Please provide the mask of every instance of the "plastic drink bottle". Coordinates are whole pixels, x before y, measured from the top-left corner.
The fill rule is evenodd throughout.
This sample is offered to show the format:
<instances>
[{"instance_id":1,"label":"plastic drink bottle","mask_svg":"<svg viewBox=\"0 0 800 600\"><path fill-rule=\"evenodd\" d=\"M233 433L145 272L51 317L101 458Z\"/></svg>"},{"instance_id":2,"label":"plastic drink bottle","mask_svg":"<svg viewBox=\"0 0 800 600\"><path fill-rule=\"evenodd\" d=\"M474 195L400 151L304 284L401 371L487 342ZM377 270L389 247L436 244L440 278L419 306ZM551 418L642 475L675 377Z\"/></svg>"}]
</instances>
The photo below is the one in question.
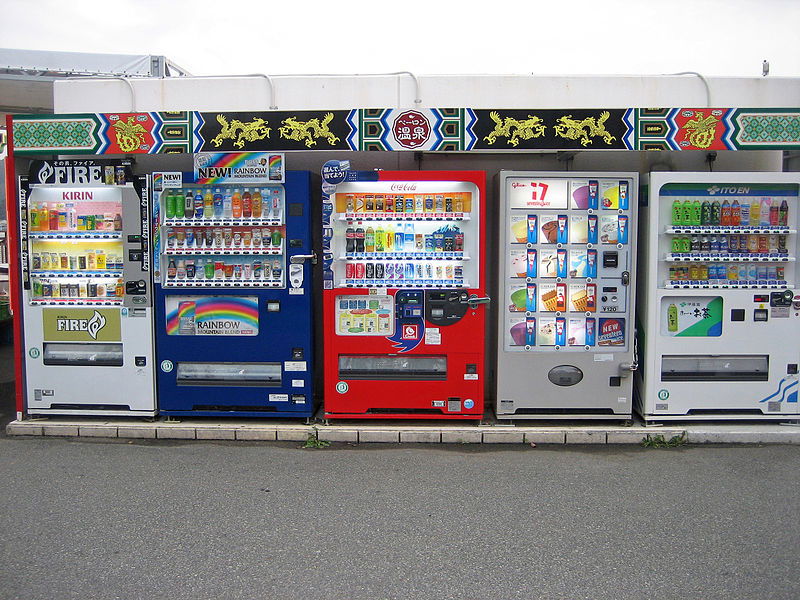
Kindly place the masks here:
<instances>
[{"instance_id":1,"label":"plastic drink bottle","mask_svg":"<svg viewBox=\"0 0 800 600\"><path fill-rule=\"evenodd\" d=\"M777 204L773 204L770 206L769 217L769 222L770 226L777 226L779 223L779 208Z\"/></svg>"},{"instance_id":2,"label":"plastic drink bottle","mask_svg":"<svg viewBox=\"0 0 800 600\"><path fill-rule=\"evenodd\" d=\"M412 252L414 249L415 238L414 233L414 227L413 223L406 223L405 227L404 244L404 248L406 252Z\"/></svg>"},{"instance_id":3,"label":"plastic drink bottle","mask_svg":"<svg viewBox=\"0 0 800 600\"><path fill-rule=\"evenodd\" d=\"M677 199L673 201L672 208L672 226L679 226L683 224L683 212L681 206L681 201Z\"/></svg>"},{"instance_id":4,"label":"plastic drink bottle","mask_svg":"<svg viewBox=\"0 0 800 600\"><path fill-rule=\"evenodd\" d=\"M711 204L711 225L720 225L721 217L721 205L718 200L714 200Z\"/></svg>"},{"instance_id":5,"label":"plastic drink bottle","mask_svg":"<svg viewBox=\"0 0 800 600\"><path fill-rule=\"evenodd\" d=\"M702 204L701 225L708 226L712 224L712 219L711 202L706 200Z\"/></svg>"},{"instance_id":6,"label":"plastic drink bottle","mask_svg":"<svg viewBox=\"0 0 800 600\"><path fill-rule=\"evenodd\" d=\"M402 223L397 223L395 232L394 237L394 243L395 251L399 252L403 251L404 247L404 239L403 228Z\"/></svg>"},{"instance_id":7,"label":"plastic drink bottle","mask_svg":"<svg viewBox=\"0 0 800 600\"><path fill-rule=\"evenodd\" d=\"M253 218L261 218L262 212L262 196L259 190L255 189L252 195L251 202L251 209Z\"/></svg>"},{"instance_id":8,"label":"plastic drink bottle","mask_svg":"<svg viewBox=\"0 0 800 600\"><path fill-rule=\"evenodd\" d=\"M183 214L183 218L191 219L194 214L194 197L191 191L187 191L184 200Z\"/></svg>"},{"instance_id":9,"label":"plastic drink bottle","mask_svg":"<svg viewBox=\"0 0 800 600\"><path fill-rule=\"evenodd\" d=\"M750 205L749 220L749 225L752 227L759 227L761 220L760 210L761 212L761 205L760 201L756 199L752 201Z\"/></svg>"},{"instance_id":10,"label":"plastic drink bottle","mask_svg":"<svg viewBox=\"0 0 800 600\"><path fill-rule=\"evenodd\" d=\"M252 218L252 198L249 189L245 188L242 197L242 216L245 218Z\"/></svg>"},{"instance_id":11,"label":"plastic drink bottle","mask_svg":"<svg viewBox=\"0 0 800 600\"><path fill-rule=\"evenodd\" d=\"M194 204L194 210L193 214L194 218L202 218L204 213L204 198L201 190L198 189L194 197L193 206Z\"/></svg>"},{"instance_id":12,"label":"plastic drink bottle","mask_svg":"<svg viewBox=\"0 0 800 600\"><path fill-rule=\"evenodd\" d=\"M176 201L174 193L170 190L164 191L165 199L165 214L166 218L170 219L175 217L175 203Z\"/></svg>"},{"instance_id":13,"label":"plastic drink bottle","mask_svg":"<svg viewBox=\"0 0 800 600\"><path fill-rule=\"evenodd\" d=\"M387 227L383 234L384 251L388 252L392 252L394 248L394 233L387 224Z\"/></svg>"},{"instance_id":14,"label":"plastic drink bottle","mask_svg":"<svg viewBox=\"0 0 800 600\"><path fill-rule=\"evenodd\" d=\"M740 226L748 226L751 224L750 219L750 205L748 201L744 200L741 204L740 211Z\"/></svg>"},{"instance_id":15,"label":"plastic drink bottle","mask_svg":"<svg viewBox=\"0 0 800 600\"><path fill-rule=\"evenodd\" d=\"M382 227L378 226L376 230L374 235L375 241L375 252L384 252L385 249L384 244L384 231Z\"/></svg>"},{"instance_id":16,"label":"plastic drink bottle","mask_svg":"<svg viewBox=\"0 0 800 600\"><path fill-rule=\"evenodd\" d=\"M721 205L720 219L719 224L723 226L731 226L731 209L729 201L726 198Z\"/></svg>"},{"instance_id":17,"label":"plastic drink bottle","mask_svg":"<svg viewBox=\"0 0 800 600\"><path fill-rule=\"evenodd\" d=\"M781 226L788 226L788 204L786 199L783 199L779 208L778 224Z\"/></svg>"},{"instance_id":18,"label":"plastic drink bottle","mask_svg":"<svg viewBox=\"0 0 800 600\"><path fill-rule=\"evenodd\" d=\"M208 219L213 218L214 214L214 197L212 193L211 189L206 189L203 198L203 217Z\"/></svg>"},{"instance_id":19,"label":"plastic drink bottle","mask_svg":"<svg viewBox=\"0 0 800 600\"><path fill-rule=\"evenodd\" d=\"M239 189L234 189L232 197L232 214L233 218L242 218L242 200L241 195Z\"/></svg>"},{"instance_id":20,"label":"plastic drink bottle","mask_svg":"<svg viewBox=\"0 0 800 600\"><path fill-rule=\"evenodd\" d=\"M731 217L730 226L739 226L741 223L741 211L739 203L737 199L735 199L731 205Z\"/></svg>"},{"instance_id":21,"label":"plastic drink bottle","mask_svg":"<svg viewBox=\"0 0 800 600\"><path fill-rule=\"evenodd\" d=\"M771 202L770 198L766 197L761 199L759 226L766 226L770 225L770 218Z\"/></svg>"},{"instance_id":22,"label":"plastic drink bottle","mask_svg":"<svg viewBox=\"0 0 800 600\"><path fill-rule=\"evenodd\" d=\"M223 217L223 197L220 189L216 188L214 191L213 200L213 211L214 217L219 218Z\"/></svg>"},{"instance_id":23,"label":"plastic drink bottle","mask_svg":"<svg viewBox=\"0 0 800 600\"><path fill-rule=\"evenodd\" d=\"M228 218L232 218L232 199L231 192L226 189L223 198L223 217Z\"/></svg>"},{"instance_id":24,"label":"plastic drink bottle","mask_svg":"<svg viewBox=\"0 0 800 600\"><path fill-rule=\"evenodd\" d=\"M375 236L373 228L371 226L367 228L365 234L365 252L375 252Z\"/></svg>"},{"instance_id":25,"label":"plastic drink bottle","mask_svg":"<svg viewBox=\"0 0 800 600\"><path fill-rule=\"evenodd\" d=\"M687 200L684 204L684 225L700 226L702 223L702 206L698 199L691 203ZM687 214L687 209L688 211L688 217Z\"/></svg>"}]
</instances>

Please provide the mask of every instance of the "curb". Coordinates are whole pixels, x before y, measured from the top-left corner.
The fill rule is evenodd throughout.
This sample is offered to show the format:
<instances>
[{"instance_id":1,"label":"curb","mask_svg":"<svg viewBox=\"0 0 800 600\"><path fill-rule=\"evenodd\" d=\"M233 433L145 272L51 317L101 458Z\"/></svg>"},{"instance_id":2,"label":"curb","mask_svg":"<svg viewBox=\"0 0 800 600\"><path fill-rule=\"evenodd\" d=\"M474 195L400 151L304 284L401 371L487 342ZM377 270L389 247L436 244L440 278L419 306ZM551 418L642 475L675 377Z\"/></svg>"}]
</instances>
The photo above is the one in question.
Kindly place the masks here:
<instances>
[{"instance_id":1,"label":"curb","mask_svg":"<svg viewBox=\"0 0 800 600\"><path fill-rule=\"evenodd\" d=\"M103 421L55 419L11 421L5 429L8 436L119 438L136 439L270 441L304 442L311 436L321 441L357 444L372 443L430 444L579 445L640 445L645 438L661 436L666 440L683 434L688 444L785 444L800 445L800 427L788 427L779 425L705 424L682 425L678 427L632 427L569 425L543 427L482 425L470 427L457 426L355 425L300 425L296 424L204 421L171 423L163 422L134 422L123 420Z\"/></svg>"}]
</instances>

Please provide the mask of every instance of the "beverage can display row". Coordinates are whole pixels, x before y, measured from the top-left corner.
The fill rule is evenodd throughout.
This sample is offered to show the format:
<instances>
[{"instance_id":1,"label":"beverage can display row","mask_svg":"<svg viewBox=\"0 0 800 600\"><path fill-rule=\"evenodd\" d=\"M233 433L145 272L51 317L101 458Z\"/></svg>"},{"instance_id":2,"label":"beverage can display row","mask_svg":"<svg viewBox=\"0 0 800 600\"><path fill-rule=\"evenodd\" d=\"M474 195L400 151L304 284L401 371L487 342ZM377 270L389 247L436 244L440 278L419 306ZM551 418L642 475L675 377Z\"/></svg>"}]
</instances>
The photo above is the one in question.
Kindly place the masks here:
<instances>
[{"instance_id":1,"label":"beverage can display row","mask_svg":"<svg viewBox=\"0 0 800 600\"><path fill-rule=\"evenodd\" d=\"M421 233L416 231L413 223L399 223L393 228L389 226L376 228L348 227L345 232L345 253L350 254L356 253L387 252L403 253L464 252L464 235L458 227L448 226L439 229L431 233Z\"/></svg>"},{"instance_id":2,"label":"beverage can display row","mask_svg":"<svg viewBox=\"0 0 800 600\"><path fill-rule=\"evenodd\" d=\"M671 252L675 254L698 253L708 253L724 255L729 254L787 254L787 236L783 234L723 234L710 236L674 236L671 241Z\"/></svg>"},{"instance_id":3,"label":"beverage can display row","mask_svg":"<svg viewBox=\"0 0 800 600\"><path fill-rule=\"evenodd\" d=\"M396 195L368 194L346 194L345 213L406 213L413 214L436 213L461 213L468 209L464 194L458 193L453 193L448 195L436 194L418 194Z\"/></svg>"},{"instance_id":4,"label":"beverage can display row","mask_svg":"<svg viewBox=\"0 0 800 600\"><path fill-rule=\"evenodd\" d=\"M774 227L786 227L788 222L788 203L785 198L780 202L769 197L764 197L750 201L734 199L731 203L726 197L722 202L718 200L674 200L671 209L671 221L673 226Z\"/></svg>"},{"instance_id":5,"label":"beverage can display row","mask_svg":"<svg viewBox=\"0 0 800 600\"><path fill-rule=\"evenodd\" d=\"M74 281L68 282L44 278L33 277L31 282L34 297L59 299L74 298L98 298L121 299L124 294L124 284L122 279L106 282L90 281Z\"/></svg>"},{"instance_id":6,"label":"beverage can display row","mask_svg":"<svg viewBox=\"0 0 800 600\"><path fill-rule=\"evenodd\" d=\"M283 273L282 261L276 259L272 261L267 260L239 261L235 262L218 259L182 259L177 261L173 258L169 260L167 268L167 280L211 280L215 279L256 280L265 280L280 281Z\"/></svg>"},{"instance_id":7,"label":"beverage can display row","mask_svg":"<svg viewBox=\"0 0 800 600\"><path fill-rule=\"evenodd\" d=\"M219 248L246 247L280 249L283 237L283 231L281 227L186 227L176 227L174 228L166 228L166 245L170 248Z\"/></svg>"},{"instance_id":8,"label":"beverage can display row","mask_svg":"<svg viewBox=\"0 0 800 600\"><path fill-rule=\"evenodd\" d=\"M348 262L345 266L345 277L346 281L355 280L362 280L401 281L410 280L422 282L447 281L463 281L463 267L459 265L446 265L429 263L387 262Z\"/></svg>"},{"instance_id":9,"label":"beverage can display row","mask_svg":"<svg viewBox=\"0 0 800 600\"><path fill-rule=\"evenodd\" d=\"M185 190L175 188L162 191L166 219L186 219L263 218L280 219L282 215L280 189L256 188L252 191L245 187L243 192L238 188L210 189Z\"/></svg>"},{"instance_id":10,"label":"beverage can display row","mask_svg":"<svg viewBox=\"0 0 800 600\"><path fill-rule=\"evenodd\" d=\"M785 266L780 266L751 263L735 264L711 264L700 263L687 266L675 266L669 268L669 278L670 282L687 281L727 281L753 284L766 281L781 282L785 281Z\"/></svg>"},{"instance_id":11,"label":"beverage can display row","mask_svg":"<svg viewBox=\"0 0 800 600\"><path fill-rule=\"evenodd\" d=\"M122 231L122 218L120 213L105 212L100 214L79 212L74 203L42 203L34 203L29 212L29 223L31 231L40 232L116 231Z\"/></svg>"},{"instance_id":12,"label":"beverage can display row","mask_svg":"<svg viewBox=\"0 0 800 600\"><path fill-rule=\"evenodd\" d=\"M34 252L31 256L31 270L56 271L108 271L123 270L123 255L107 254L101 249L96 250L88 249L81 253L77 254L61 252Z\"/></svg>"}]
</instances>

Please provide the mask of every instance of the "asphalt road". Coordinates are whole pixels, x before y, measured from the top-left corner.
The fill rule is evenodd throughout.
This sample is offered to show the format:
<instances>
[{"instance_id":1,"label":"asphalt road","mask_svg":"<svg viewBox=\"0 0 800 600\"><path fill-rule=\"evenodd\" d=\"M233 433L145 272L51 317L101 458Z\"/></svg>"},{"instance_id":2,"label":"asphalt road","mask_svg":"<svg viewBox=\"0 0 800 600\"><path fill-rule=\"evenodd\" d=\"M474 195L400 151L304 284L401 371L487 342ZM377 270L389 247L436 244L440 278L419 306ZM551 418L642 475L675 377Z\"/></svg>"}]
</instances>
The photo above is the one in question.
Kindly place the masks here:
<instances>
[{"instance_id":1,"label":"asphalt road","mask_svg":"<svg viewBox=\"0 0 800 600\"><path fill-rule=\"evenodd\" d=\"M745 598L794 599L800 597L800 476L798 447L704 447L661 450L636 448L416 446L338 445L322 450L301 450L294 444L97 441L0 437L0 598L27 599L212 599L535 599Z\"/></svg>"}]
</instances>

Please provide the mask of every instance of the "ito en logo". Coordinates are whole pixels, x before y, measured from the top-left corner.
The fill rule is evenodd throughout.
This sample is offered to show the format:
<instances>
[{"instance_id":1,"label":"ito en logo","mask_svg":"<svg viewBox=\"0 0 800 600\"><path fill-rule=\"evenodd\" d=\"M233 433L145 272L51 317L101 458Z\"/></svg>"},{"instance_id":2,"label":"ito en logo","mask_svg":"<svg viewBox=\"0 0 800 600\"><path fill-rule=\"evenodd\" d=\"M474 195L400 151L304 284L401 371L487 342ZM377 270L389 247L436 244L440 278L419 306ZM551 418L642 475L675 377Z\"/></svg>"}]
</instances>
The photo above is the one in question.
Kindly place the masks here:
<instances>
[{"instance_id":1,"label":"ito en logo","mask_svg":"<svg viewBox=\"0 0 800 600\"><path fill-rule=\"evenodd\" d=\"M428 140L430 136L431 130L430 124L426 116L419 112L415 111L405 111L396 118L393 124L392 129L393 134L400 146L407 148L414 149L424 145Z\"/></svg>"},{"instance_id":2,"label":"ito en logo","mask_svg":"<svg viewBox=\"0 0 800 600\"><path fill-rule=\"evenodd\" d=\"M57 331L76 332L84 331L88 333L91 338L96 340L99 332L106 324L106 318L95 309L93 316L89 319L76 319L60 317L57 320Z\"/></svg>"}]
</instances>

